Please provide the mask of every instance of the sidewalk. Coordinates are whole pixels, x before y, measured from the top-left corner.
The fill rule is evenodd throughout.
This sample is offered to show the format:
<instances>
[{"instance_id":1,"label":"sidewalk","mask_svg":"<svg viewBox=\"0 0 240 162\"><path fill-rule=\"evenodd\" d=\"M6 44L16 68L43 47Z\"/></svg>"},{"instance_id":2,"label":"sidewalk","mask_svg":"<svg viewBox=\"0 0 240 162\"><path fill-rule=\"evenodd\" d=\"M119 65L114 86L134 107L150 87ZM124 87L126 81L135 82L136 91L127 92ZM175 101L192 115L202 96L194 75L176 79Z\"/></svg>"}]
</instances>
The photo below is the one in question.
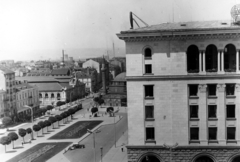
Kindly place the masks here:
<instances>
[{"instance_id":1,"label":"sidewalk","mask_svg":"<svg viewBox=\"0 0 240 162\"><path fill-rule=\"evenodd\" d=\"M102 161L105 162L127 162L127 150L125 146L127 144L128 132L126 131L120 138L117 142L116 147L117 145L116 149L115 146L112 147L103 158ZM122 153L122 149L123 147L123 151Z\"/></svg>"}]
</instances>

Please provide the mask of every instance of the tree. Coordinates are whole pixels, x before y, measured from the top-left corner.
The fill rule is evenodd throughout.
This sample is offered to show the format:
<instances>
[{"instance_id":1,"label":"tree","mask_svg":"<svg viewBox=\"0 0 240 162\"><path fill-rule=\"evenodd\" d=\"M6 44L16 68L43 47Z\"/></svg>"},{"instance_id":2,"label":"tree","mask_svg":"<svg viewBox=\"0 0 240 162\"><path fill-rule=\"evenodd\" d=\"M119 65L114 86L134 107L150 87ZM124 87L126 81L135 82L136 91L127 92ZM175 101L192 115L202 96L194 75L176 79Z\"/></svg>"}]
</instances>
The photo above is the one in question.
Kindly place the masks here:
<instances>
[{"instance_id":1,"label":"tree","mask_svg":"<svg viewBox=\"0 0 240 162\"><path fill-rule=\"evenodd\" d=\"M65 117L64 112L60 114L61 117L63 121L63 125L64 123L64 119Z\"/></svg>"},{"instance_id":2,"label":"tree","mask_svg":"<svg viewBox=\"0 0 240 162\"><path fill-rule=\"evenodd\" d=\"M42 136L43 134L43 129L46 127L43 121L39 121L41 122L38 122L38 124L42 130Z\"/></svg>"},{"instance_id":3,"label":"tree","mask_svg":"<svg viewBox=\"0 0 240 162\"><path fill-rule=\"evenodd\" d=\"M19 138L17 134L18 133L12 132L11 131L8 135L8 136L10 139L13 145L13 150L14 148L14 141L15 141Z\"/></svg>"},{"instance_id":4,"label":"tree","mask_svg":"<svg viewBox=\"0 0 240 162\"><path fill-rule=\"evenodd\" d=\"M26 130L27 134L31 134L31 139L33 140L34 139L33 136L33 132L31 128L27 128Z\"/></svg>"},{"instance_id":5,"label":"tree","mask_svg":"<svg viewBox=\"0 0 240 162\"><path fill-rule=\"evenodd\" d=\"M54 107L51 105L47 105L46 109L49 111L53 109Z\"/></svg>"},{"instance_id":6,"label":"tree","mask_svg":"<svg viewBox=\"0 0 240 162\"><path fill-rule=\"evenodd\" d=\"M93 107L91 110L92 114L96 113L97 111L98 113L98 108L97 107Z\"/></svg>"},{"instance_id":7,"label":"tree","mask_svg":"<svg viewBox=\"0 0 240 162\"><path fill-rule=\"evenodd\" d=\"M51 126L51 122L49 120L45 120L44 123L46 127L47 125L47 130L48 132L48 127Z\"/></svg>"},{"instance_id":8,"label":"tree","mask_svg":"<svg viewBox=\"0 0 240 162\"><path fill-rule=\"evenodd\" d=\"M8 131L8 127L12 124L12 119L9 117L5 117L2 119L2 123L7 129Z\"/></svg>"},{"instance_id":9,"label":"tree","mask_svg":"<svg viewBox=\"0 0 240 162\"><path fill-rule=\"evenodd\" d=\"M25 143L25 142L24 138L26 134L26 130L22 128L21 127L18 131L19 137L20 135L23 139L23 143Z\"/></svg>"},{"instance_id":10,"label":"tree","mask_svg":"<svg viewBox=\"0 0 240 162\"><path fill-rule=\"evenodd\" d=\"M37 137L38 135L38 131L42 129L41 128L40 126L36 124L36 125L33 126L33 129L36 133L37 131Z\"/></svg>"},{"instance_id":11,"label":"tree","mask_svg":"<svg viewBox=\"0 0 240 162\"><path fill-rule=\"evenodd\" d=\"M75 110L72 108L71 108L67 111L70 113L71 117L72 118L73 118L73 114L75 114Z\"/></svg>"},{"instance_id":12,"label":"tree","mask_svg":"<svg viewBox=\"0 0 240 162\"><path fill-rule=\"evenodd\" d=\"M54 117L49 117L49 119L48 119L51 123L53 127L54 130L54 123L58 120Z\"/></svg>"},{"instance_id":13,"label":"tree","mask_svg":"<svg viewBox=\"0 0 240 162\"><path fill-rule=\"evenodd\" d=\"M6 145L9 145L11 143L11 139L7 136L4 136L0 139L0 143L5 146L5 154L6 152Z\"/></svg>"},{"instance_id":14,"label":"tree","mask_svg":"<svg viewBox=\"0 0 240 162\"><path fill-rule=\"evenodd\" d=\"M55 118L56 118L58 122L58 127L59 125L59 121L63 120L61 119L63 118L59 115L56 115Z\"/></svg>"},{"instance_id":15,"label":"tree","mask_svg":"<svg viewBox=\"0 0 240 162\"><path fill-rule=\"evenodd\" d=\"M42 115L46 115L45 114L47 110L47 108L42 108Z\"/></svg>"}]
</instances>

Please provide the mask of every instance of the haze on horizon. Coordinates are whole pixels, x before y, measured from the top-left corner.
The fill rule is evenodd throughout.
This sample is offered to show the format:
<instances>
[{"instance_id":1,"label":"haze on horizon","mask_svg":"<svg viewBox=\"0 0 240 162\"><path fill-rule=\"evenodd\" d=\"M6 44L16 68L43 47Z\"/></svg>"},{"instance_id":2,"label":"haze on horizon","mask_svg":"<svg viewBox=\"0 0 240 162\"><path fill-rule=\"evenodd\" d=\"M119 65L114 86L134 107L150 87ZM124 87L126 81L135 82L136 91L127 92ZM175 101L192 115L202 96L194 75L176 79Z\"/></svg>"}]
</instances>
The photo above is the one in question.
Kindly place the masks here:
<instances>
[{"instance_id":1,"label":"haze on horizon","mask_svg":"<svg viewBox=\"0 0 240 162\"><path fill-rule=\"evenodd\" d=\"M102 56L108 49L110 57L112 57L112 43L114 42L115 46L116 56L124 56L125 50L124 41L118 39L116 33L130 28L129 21L130 10L150 25L158 24L166 22L204 21L211 20L231 20L230 10L236 4L240 3L240 0L175 0L152 0L150 1L142 0L55 0L0 0L0 60L8 59L21 60L52 60L61 58L61 50L64 49L68 55L74 57L75 59L82 58ZM139 22L140 26L144 26Z\"/></svg>"}]
</instances>

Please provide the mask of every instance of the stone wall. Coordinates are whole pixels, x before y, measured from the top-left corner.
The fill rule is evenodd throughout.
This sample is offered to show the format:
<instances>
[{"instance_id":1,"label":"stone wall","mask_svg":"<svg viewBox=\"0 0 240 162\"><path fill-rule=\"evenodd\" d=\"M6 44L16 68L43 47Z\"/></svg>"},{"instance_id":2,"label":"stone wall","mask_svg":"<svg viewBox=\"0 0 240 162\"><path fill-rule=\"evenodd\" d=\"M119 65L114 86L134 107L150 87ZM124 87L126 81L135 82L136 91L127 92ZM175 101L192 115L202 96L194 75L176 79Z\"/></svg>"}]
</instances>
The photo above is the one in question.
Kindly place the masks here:
<instances>
[{"instance_id":1,"label":"stone wall","mask_svg":"<svg viewBox=\"0 0 240 162\"><path fill-rule=\"evenodd\" d=\"M161 162L169 162L171 158L171 153L172 155L172 162L194 162L198 157L206 155L207 156L213 159L214 162L231 162L233 157L237 155L240 155L240 148L239 146L233 147L179 147L175 149L172 150L172 153L169 149L159 146L154 148L143 146L141 149L141 146L137 146L137 148L131 147L127 149L128 157L128 162L141 162L141 160L144 156L154 154L160 159L161 159Z\"/></svg>"}]
</instances>

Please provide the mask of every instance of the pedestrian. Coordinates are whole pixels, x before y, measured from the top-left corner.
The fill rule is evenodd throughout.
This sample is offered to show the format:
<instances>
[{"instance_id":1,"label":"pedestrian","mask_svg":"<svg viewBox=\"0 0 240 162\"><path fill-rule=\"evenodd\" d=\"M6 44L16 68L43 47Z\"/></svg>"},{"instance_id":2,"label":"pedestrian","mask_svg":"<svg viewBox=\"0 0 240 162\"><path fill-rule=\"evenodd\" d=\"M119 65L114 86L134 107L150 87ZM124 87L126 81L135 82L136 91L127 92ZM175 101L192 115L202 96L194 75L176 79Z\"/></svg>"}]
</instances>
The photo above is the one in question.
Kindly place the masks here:
<instances>
[{"instance_id":1,"label":"pedestrian","mask_svg":"<svg viewBox=\"0 0 240 162\"><path fill-rule=\"evenodd\" d=\"M124 152L124 148L123 147L121 148L122 152Z\"/></svg>"}]
</instances>

